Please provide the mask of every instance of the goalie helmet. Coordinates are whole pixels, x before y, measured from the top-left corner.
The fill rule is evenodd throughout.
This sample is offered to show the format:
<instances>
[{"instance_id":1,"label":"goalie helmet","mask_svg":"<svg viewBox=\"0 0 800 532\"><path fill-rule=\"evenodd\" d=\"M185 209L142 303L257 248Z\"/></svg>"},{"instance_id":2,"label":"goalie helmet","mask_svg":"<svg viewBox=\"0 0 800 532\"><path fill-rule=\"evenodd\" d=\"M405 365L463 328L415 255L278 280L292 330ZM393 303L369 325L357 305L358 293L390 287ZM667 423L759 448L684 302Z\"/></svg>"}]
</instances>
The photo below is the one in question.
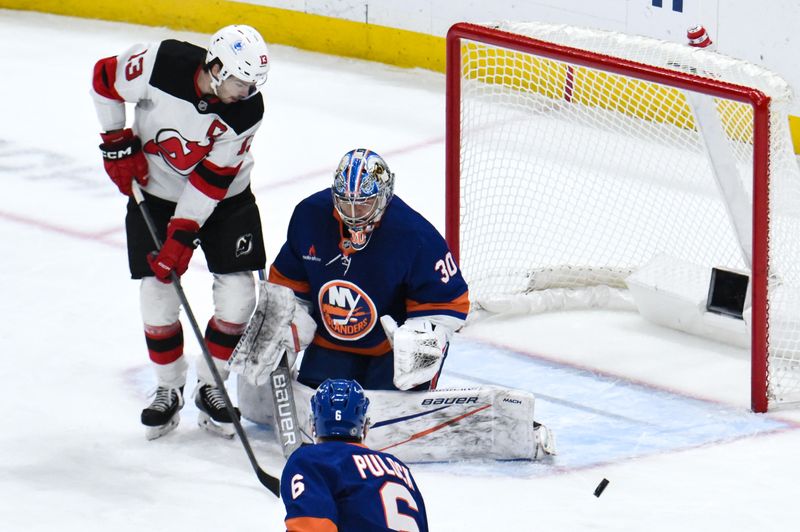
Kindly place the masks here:
<instances>
[{"instance_id":1,"label":"goalie helmet","mask_svg":"<svg viewBox=\"0 0 800 532\"><path fill-rule=\"evenodd\" d=\"M359 440L363 438L368 420L366 413L369 405L369 399L365 396L363 388L354 380L338 379L327 379L318 388L311 400L311 409L312 423L316 437L327 438L335 438L351 440Z\"/></svg>"},{"instance_id":2,"label":"goalie helmet","mask_svg":"<svg viewBox=\"0 0 800 532\"><path fill-rule=\"evenodd\" d=\"M393 196L394 175L382 157L376 153L367 149L355 149L346 153L341 160L335 172L332 190L335 208L344 223L352 230L361 230L378 222Z\"/></svg>"},{"instance_id":3,"label":"goalie helmet","mask_svg":"<svg viewBox=\"0 0 800 532\"><path fill-rule=\"evenodd\" d=\"M211 76L211 89L217 95L219 86L232 75L248 84L253 84L249 97L256 93L266 80L270 68L268 51L267 46L259 32L250 26L244 25L231 25L220 29L212 36L206 57L206 65L218 60L220 67L219 77Z\"/></svg>"}]
</instances>

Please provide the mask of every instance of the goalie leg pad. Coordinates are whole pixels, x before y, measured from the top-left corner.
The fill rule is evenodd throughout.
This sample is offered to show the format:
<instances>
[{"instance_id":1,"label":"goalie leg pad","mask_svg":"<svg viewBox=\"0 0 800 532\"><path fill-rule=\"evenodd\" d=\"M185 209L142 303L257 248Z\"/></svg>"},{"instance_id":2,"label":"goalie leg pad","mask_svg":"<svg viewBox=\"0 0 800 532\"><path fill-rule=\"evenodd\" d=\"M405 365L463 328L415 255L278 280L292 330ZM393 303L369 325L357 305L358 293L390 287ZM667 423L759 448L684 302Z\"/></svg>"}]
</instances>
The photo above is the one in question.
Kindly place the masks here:
<instances>
[{"instance_id":1,"label":"goalie leg pad","mask_svg":"<svg viewBox=\"0 0 800 532\"><path fill-rule=\"evenodd\" d=\"M533 423L534 395L528 392L491 386L473 388L416 392L385 391L367 390L370 401L370 427L365 442L368 447L389 452L406 462L424 462L472 459L515 459L534 460L542 457L542 452L537 446ZM238 399L243 416L253 422L274 426L269 387L255 386L239 378ZM298 416L304 441L311 442L310 399L315 390L294 381L293 385Z\"/></svg>"},{"instance_id":2,"label":"goalie leg pad","mask_svg":"<svg viewBox=\"0 0 800 532\"><path fill-rule=\"evenodd\" d=\"M533 427L534 395L528 392L492 386L450 390L437 390L425 392L407 392L367 391L371 404L370 412L371 424L366 441L368 447L390 452L405 461L416 462L443 461L469 459L521 459L532 460L537 458Z\"/></svg>"}]
</instances>

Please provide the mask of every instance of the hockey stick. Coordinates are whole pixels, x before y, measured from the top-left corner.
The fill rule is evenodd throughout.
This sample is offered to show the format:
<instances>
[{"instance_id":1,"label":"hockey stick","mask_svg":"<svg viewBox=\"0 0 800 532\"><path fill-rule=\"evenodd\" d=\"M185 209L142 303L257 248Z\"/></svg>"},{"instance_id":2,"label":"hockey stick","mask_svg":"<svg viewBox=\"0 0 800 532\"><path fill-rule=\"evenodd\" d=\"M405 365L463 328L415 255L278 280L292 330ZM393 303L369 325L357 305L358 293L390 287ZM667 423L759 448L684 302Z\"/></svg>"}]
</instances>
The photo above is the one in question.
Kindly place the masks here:
<instances>
[{"instance_id":1,"label":"hockey stick","mask_svg":"<svg viewBox=\"0 0 800 532\"><path fill-rule=\"evenodd\" d=\"M288 458L294 451L302 445L302 437L298 420L288 358L288 354L284 353L281 358L278 367L271 372L269 379L273 404L273 409L276 425L275 429L284 457ZM264 270L258 270L259 281L262 285L267 282ZM266 289L260 293L266 295Z\"/></svg>"},{"instance_id":2,"label":"hockey stick","mask_svg":"<svg viewBox=\"0 0 800 532\"><path fill-rule=\"evenodd\" d=\"M170 273L170 278L191 325L199 344L204 358L210 370L216 385L221 392L225 401L226 408L229 414L252 467L262 485L275 495L280 497L280 483L279 479L265 472L258 463L240 421L238 413L233 406L222 379L214 363L181 285L179 277L174 271ZM132 188L133 196L145 221L157 250L161 250L162 244L158 236L154 222L145 203L145 199L137 182L133 179Z\"/></svg>"}]
</instances>

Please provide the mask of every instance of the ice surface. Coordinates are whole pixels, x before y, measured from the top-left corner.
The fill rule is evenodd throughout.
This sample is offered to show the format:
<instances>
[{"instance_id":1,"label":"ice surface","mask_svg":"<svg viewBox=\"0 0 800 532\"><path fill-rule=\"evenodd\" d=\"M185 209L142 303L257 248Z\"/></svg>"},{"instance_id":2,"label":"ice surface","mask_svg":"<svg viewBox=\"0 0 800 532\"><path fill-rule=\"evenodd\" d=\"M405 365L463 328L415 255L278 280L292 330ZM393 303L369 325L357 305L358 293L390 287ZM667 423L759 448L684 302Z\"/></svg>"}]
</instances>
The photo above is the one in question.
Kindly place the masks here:
<instances>
[{"instance_id":1,"label":"ice surface","mask_svg":"<svg viewBox=\"0 0 800 532\"><path fill-rule=\"evenodd\" d=\"M195 426L196 411L189 400L177 431L159 440L146 442L138 417L155 382L148 367L138 310L138 284L128 279L123 226L125 200L102 172L97 121L88 92L93 62L136 43L176 37L203 44L208 36L161 29L0 10L0 60L5 74L0 135L0 238L4 250L0 268L0 331L5 418L0 433L0 531L243 531L282 530L283 505L257 482L239 442L210 437ZM413 466L429 510L431 531L539 530L545 531L792 530L797 520L795 482L800 477L798 411L786 410L768 415L749 414L749 360L743 351L657 328L631 312L577 312L479 322L466 329L451 350L442 386L491 382L536 391L538 419L554 428L561 452L552 465L516 463L445 463ZM273 45L273 66L266 89L266 120L252 147L256 158L255 183L271 258L281 245L292 206L301 198L326 185L343 152L363 145L384 155L397 175L397 193L444 230L444 77L437 74L303 52ZM188 295L202 326L210 313L210 279L199 255L184 280ZM282 461L270 431L246 425L262 467L279 473ZM193 338L185 326L188 355L200 358ZM611 481L600 499L592 493L603 477Z\"/></svg>"}]
</instances>

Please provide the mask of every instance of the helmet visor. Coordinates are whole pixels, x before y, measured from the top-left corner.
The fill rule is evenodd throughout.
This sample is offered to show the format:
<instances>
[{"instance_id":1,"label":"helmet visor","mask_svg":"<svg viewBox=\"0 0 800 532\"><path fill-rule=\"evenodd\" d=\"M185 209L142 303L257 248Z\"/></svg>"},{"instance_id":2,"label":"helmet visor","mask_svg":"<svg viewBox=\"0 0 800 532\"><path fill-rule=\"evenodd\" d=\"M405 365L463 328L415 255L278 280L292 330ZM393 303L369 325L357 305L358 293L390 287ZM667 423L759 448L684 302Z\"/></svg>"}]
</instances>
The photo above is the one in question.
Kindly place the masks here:
<instances>
[{"instance_id":1,"label":"helmet visor","mask_svg":"<svg viewBox=\"0 0 800 532\"><path fill-rule=\"evenodd\" d=\"M378 213L379 201L379 195L359 198L342 196L338 194L334 194L334 205L339 215L347 226L352 228L365 226L374 220Z\"/></svg>"}]
</instances>

